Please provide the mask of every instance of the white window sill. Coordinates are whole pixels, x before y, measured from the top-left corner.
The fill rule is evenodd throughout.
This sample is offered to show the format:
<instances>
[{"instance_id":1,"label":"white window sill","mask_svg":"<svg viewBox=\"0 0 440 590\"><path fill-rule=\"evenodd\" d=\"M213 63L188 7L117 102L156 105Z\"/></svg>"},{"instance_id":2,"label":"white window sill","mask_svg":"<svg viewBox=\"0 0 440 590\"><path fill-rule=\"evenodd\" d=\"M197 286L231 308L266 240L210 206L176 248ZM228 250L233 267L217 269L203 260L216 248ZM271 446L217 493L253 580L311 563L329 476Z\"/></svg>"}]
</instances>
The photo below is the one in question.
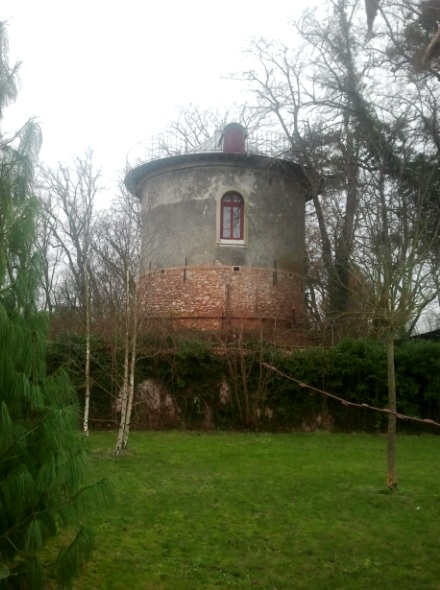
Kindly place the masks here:
<instances>
[{"instance_id":1,"label":"white window sill","mask_svg":"<svg viewBox=\"0 0 440 590\"><path fill-rule=\"evenodd\" d=\"M246 247L246 243L245 240L231 240L221 239L218 243L219 246L233 246Z\"/></svg>"}]
</instances>

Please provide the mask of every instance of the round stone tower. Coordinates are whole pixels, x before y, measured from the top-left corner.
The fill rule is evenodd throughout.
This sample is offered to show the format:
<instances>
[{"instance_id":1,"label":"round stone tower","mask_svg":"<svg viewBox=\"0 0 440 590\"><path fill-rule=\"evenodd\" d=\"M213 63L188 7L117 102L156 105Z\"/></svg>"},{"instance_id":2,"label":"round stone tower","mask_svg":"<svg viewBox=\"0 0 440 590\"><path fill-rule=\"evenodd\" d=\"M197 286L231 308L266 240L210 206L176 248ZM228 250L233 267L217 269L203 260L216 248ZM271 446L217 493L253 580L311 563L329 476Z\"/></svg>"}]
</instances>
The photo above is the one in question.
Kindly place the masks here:
<instances>
[{"instance_id":1,"label":"round stone tower","mask_svg":"<svg viewBox=\"0 0 440 590\"><path fill-rule=\"evenodd\" d=\"M273 156L249 144L245 129L237 123L232 123L193 151L166 157L150 157L129 171L125 179L126 187L142 202L142 225L141 288L143 312L152 320L169 321L175 326L206 330L270 328L295 331L304 311L303 275L304 261L305 201L311 196L299 164Z\"/></svg>"}]
</instances>

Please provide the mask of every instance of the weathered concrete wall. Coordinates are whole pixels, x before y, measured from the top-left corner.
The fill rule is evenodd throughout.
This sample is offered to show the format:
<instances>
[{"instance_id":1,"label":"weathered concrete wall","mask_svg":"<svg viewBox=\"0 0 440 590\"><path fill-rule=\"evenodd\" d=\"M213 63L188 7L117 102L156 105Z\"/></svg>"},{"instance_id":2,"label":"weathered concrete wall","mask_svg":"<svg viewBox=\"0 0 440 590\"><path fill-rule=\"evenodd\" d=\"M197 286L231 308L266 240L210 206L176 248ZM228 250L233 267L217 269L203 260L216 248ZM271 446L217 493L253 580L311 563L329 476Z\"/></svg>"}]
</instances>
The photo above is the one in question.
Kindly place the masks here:
<instances>
[{"instance_id":1,"label":"weathered concrete wall","mask_svg":"<svg viewBox=\"0 0 440 590\"><path fill-rule=\"evenodd\" d=\"M142 266L145 271L184 265L185 260L189 266L220 264L271 268L275 266L302 275L304 252L304 193L301 189L297 175L272 169L270 163L250 166L245 154L231 162L215 162L200 164L196 161L170 167L147 176L141 191L143 226ZM227 191L235 191L243 196L245 203L245 243L234 245L222 245L220 238L220 200Z\"/></svg>"}]
</instances>

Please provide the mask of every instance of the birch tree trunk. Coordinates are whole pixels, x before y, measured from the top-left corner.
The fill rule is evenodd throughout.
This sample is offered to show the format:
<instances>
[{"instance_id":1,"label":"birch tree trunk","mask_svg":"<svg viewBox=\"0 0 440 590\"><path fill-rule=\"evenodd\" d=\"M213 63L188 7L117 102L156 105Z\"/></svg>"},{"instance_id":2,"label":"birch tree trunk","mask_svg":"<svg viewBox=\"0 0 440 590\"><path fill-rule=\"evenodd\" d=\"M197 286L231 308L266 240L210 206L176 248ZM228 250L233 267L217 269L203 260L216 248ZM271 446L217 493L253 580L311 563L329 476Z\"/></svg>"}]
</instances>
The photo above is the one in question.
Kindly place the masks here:
<instances>
[{"instance_id":1,"label":"birch tree trunk","mask_svg":"<svg viewBox=\"0 0 440 590\"><path fill-rule=\"evenodd\" d=\"M137 304L137 284L135 283L134 288L133 299L132 322L131 358L130 363L129 385L127 403L127 408L125 416L125 423L123 444L122 448L126 449L128 445L128 438L130 429L131 419L134 398L135 378L136 355L137 347L137 313L138 309Z\"/></svg>"},{"instance_id":2,"label":"birch tree trunk","mask_svg":"<svg viewBox=\"0 0 440 590\"><path fill-rule=\"evenodd\" d=\"M124 374L121 398L121 415L116 446L113 455L118 456L120 452L124 447L125 437L125 432L127 408L128 392L129 381L130 353L130 274L128 261L126 261L125 292L125 327L124 350Z\"/></svg>"}]
</instances>

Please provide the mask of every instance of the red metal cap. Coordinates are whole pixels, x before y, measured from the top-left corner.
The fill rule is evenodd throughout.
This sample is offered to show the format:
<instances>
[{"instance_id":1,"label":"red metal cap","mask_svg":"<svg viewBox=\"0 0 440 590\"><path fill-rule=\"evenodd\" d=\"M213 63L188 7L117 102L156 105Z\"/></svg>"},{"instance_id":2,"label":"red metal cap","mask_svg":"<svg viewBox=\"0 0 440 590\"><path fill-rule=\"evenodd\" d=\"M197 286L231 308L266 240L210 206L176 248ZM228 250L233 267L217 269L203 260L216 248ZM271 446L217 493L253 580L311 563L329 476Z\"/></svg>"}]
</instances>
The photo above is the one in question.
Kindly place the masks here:
<instances>
[{"instance_id":1,"label":"red metal cap","mask_svg":"<svg viewBox=\"0 0 440 590\"><path fill-rule=\"evenodd\" d=\"M246 152L245 142L247 133L245 128L241 124L237 123L229 123L224 129L222 134L223 146L223 152L227 152L244 153Z\"/></svg>"}]
</instances>

